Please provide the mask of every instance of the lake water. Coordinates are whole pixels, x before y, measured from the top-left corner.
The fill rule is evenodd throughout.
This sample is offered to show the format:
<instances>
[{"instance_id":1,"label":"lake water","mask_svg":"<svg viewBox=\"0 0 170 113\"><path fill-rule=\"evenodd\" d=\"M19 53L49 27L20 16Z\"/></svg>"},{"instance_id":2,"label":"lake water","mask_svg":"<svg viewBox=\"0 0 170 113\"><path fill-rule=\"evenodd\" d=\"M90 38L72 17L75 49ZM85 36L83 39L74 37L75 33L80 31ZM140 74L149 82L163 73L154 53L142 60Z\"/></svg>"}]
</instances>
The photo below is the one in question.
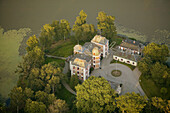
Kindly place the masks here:
<instances>
[{"instance_id":1,"label":"lake water","mask_svg":"<svg viewBox=\"0 0 170 113\"><path fill-rule=\"evenodd\" d=\"M134 32L145 37L150 37L156 29L165 29L170 31L170 0L0 0L0 26L6 30L11 29L20 29L18 28L28 27L32 29L33 33L38 34L43 24L50 23L54 20L66 19L73 25L75 20L79 13L83 9L88 15L87 19L87 23L91 23L97 26L97 22L96 18L99 11L105 11L109 15L115 16L116 20L116 24L118 28L118 33L127 32L131 30L130 32Z\"/></svg>"}]
</instances>

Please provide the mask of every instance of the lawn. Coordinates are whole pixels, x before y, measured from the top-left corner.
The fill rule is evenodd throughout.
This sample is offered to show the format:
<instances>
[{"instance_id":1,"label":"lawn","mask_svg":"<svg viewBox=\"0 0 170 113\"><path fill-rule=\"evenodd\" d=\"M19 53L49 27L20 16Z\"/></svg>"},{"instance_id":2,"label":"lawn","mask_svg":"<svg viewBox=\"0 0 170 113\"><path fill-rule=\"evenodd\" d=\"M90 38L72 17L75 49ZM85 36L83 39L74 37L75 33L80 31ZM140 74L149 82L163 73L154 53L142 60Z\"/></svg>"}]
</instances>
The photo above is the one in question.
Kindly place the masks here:
<instances>
[{"instance_id":1,"label":"lawn","mask_svg":"<svg viewBox=\"0 0 170 113\"><path fill-rule=\"evenodd\" d=\"M60 66L64 68L65 64L65 60L61 59L52 58L46 57L45 60L45 64L47 64L54 61L55 62L57 62Z\"/></svg>"},{"instance_id":2,"label":"lawn","mask_svg":"<svg viewBox=\"0 0 170 113\"><path fill-rule=\"evenodd\" d=\"M71 93L62 85L61 88L57 94L56 93L57 98L59 98L66 101L69 106L72 106L73 102L74 101L76 96Z\"/></svg>"},{"instance_id":3,"label":"lawn","mask_svg":"<svg viewBox=\"0 0 170 113\"><path fill-rule=\"evenodd\" d=\"M140 84L145 93L148 97L148 98L155 97L155 96L164 98L169 99L170 93L169 91L168 94L165 95L167 96L162 96L162 94L160 92L160 87L156 85L152 79L145 78L145 77L141 75L139 79L141 80Z\"/></svg>"},{"instance_id":4,"label":"lawn","mask_svg":"<svg viewBox=\"0 0 170 113\"><path fill-rule=\"evenodd\" d=\"M48 53L46 54L55 55L53 56L67 57L73 54L73 47L77 44L73 43L70 39L66 39L68 40L63 41L65 40L61 40L51 46L51 48L50 48ZM81 42L78 44L82 45L86 42Z\"/></svg>"},{"instance_id":5,"label":"lawn","mask_svg":"<svg viewBox=\"0 0 170 113\"><path fill-rule=\"evenodd\" d=\"M113 38L113 41L117 42L116 43L114 47L120 45L123 39L123 37L117 36L115 37L117 38Z\"/></svg>"},{"instance_id":6,"label":"lawn","mask_svg":"<svg viewBox=\"0 0 170 113\"><path fill-rule=\"evenodd\" d=\"M127 64L123 62L117 61L113 59L111 62L112 63L119 63L127 66L132 70L136 69L134 68L136 67L129 64Z\"/></svg>"},{"instance_id":7,"label":"lawn","mask_svg":"<svg viewBox=\"0 0 170 113\"><path fill-rule=\"evenodd\" d=\"M54 44L52 46L48 53L48 54L56 56L67 57L73 54L73 48L75 45L76 44L72 43L70 39L66 39L68 40L63 41L65 40L61 40Z\"/></svg>"},{"instance_id":8,"label":"lawn","mask_svg":"<svg viewBox=\"0 0 170 113\"><path fill-rule=\"evenodd\" d=\"M30 29L24 28L25 29L14 30L10 30L6 32L3 33L3 29L1 27L0 29L0 93L3 97L7 98L10 91L16 84L18 79L18 75L14 73L17 67L17 66L22 59L21 55L20 57L19 55L18 48L19 50L20 42L24 39L22 38L26 37L28 32L30 32Z\"/></svg>"}]
</instances>

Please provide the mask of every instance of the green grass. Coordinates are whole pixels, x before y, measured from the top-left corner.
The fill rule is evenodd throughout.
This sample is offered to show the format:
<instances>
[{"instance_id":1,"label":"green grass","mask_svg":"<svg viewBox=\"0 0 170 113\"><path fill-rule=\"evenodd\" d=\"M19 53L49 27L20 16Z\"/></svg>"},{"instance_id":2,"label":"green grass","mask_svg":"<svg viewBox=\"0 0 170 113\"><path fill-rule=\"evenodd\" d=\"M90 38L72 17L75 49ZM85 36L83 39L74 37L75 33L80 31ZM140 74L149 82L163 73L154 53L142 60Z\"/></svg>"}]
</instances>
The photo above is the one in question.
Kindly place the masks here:
<instances>
[{"instance_id":1,"label":"green grass","mask_svg":"<svg viewBox=\"0 0 170 113\"><path fill-rule=\"evenodd\" d=\"M48 54L57 56L66 57L67 57L73 54L73 47L76 45L70 41L72 40L66 40L64 41L62 40L53 45L51 49L50 49Z\"/></svg>"},{"instance_id":2,"label":"green grass","mask_svg":"<svg viewBox=\"0 0 170 113\"><path fill-rule=\"evenodd\" d=\"M45 60L45 64L47 64L54 61L55 62L56 62L62 67L64 67L65 63L65 60L61 59L52 58L46 57Z\"/></svg>"},{"instance_id":3,"label":"green grass","mask_svg":"<svg viewBox=\"0 0 170 113\"><path fill-rule=\"evenodd\" d=\"M68 103L66 104L69 104L69 106L72 104L75 97L76 96L71 93L62 85L61 88L57 94L56 93L57 98L59 98L64 100Z\"/></svg>"},{"instance_id":4,"label":"green grass","mask_svg":"<svg viewBox=\"0 0 170 113\"><path fill-rule=\"evenodd\" d=\"M123 39L122 37L116 36L117 37L112 39L114 40L111 40L116 42L116 43L114 47L121 44L121 43Z\"/></svg>"},{"instance_id":5,"label":"green grass","mask_svg":"<svg viewBox=\"0 0 170 113\"><path fill-rule=\"evenodd\" d=\"M116 63L116 62L127 66L132 70L136 69L135 68L135 66L128 64L127 64L123 62L117 61L113 59L111 62L112 63Z\"/></svg>"},{"instance_id":6,"label":"green grass","mask_svg":"<svg viewBox=\"0 0 170 113\"><path fill-rule=\"evenodd\" d=\"M150 78L145 78L145 77L141 75L139 79L141 80L140 84L141 86L148 98L154 97L157 96L155 97L160 97L165 99L169 99L170 98L169 95L170 97L170 92L168 92L164 97L160 92L161 87L155 84L153 80ZM168 91L170 91L170 88L168 88Z\"/></svg>"},{"instance_id":7,"label":"green grass","mask_svg":"<svg viewBox=\"0 0 170 113\"><path fill-rule=\"evenodd\" d=\"M3 29L0 28L0 93L3 97L7 98L10 91L16 84L18 79L18 75L14 73L18 65L22 58L19 54L18 50L20 45L20 43L25 36L27 36L27 33L30 32L30 29L26 29L14 30L10 30L4 33L3 34Z\"/></svg>"}]
</instances>

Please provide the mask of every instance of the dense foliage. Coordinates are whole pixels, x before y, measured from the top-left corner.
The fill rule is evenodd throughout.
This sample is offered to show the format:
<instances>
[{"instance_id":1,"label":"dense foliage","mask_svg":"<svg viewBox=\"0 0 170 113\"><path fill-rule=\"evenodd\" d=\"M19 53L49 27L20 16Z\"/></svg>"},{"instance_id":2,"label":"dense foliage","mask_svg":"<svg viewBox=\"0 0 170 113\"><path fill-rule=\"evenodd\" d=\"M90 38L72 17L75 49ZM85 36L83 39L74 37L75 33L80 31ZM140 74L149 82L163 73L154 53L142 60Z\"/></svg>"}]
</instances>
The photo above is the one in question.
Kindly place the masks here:
<instances>
[{"instance_id":1,"label":"dense foliage","mask_svg":"<svg viewBox=\"0 0 170 113\"><path fill-rule=\"evenodd\" d=\"M141 72L142 72L142 76L144 76L146 78L151 79L155 82L158 87L163 87L160 90L161 94L162 92L162 97L164 97L166 93L167 94L170 83L170 69L167 67L166 62L168 55L169 57L169 52L168 47L164 44L161 45L153 43L150 43L145 47L143 51L144 55L143 59L138 63L138 67Z\"/></svg>"},{"instance_id":2,"label":"dense foliage","mask_svg":"<svg viewBox=\"0 0 170 113\"><path fill-rule=\"evenodd\" d=\"M108 38L110 42L112 42L116 35L117 34L115 24L114 26L114 22L115 18L112 16L107 15L105 12L102 11L98 13L98 17L96 18L98 21L98 22L97 26L101 33L101 35L105 36L106 38L107 36L107 40Z\"/></svg>"},{"instance_id":3,"label":"dense foliage","mask_svg":"<svg viewBox=\"0 0 170 113\"><path fill-rule=\"evenodd\" d=\"M101 78L97 78L93 76L91 76L85 81L84 81L82 85L77 85L76 87L77 95L76 100L77 98L76 105L79 112L96 112L100 113L105 112L111 112L115 110L115 98L114 100L115 95L114 91L111 87L107 80L102 77Z\"/></svg>"}]
</instances>

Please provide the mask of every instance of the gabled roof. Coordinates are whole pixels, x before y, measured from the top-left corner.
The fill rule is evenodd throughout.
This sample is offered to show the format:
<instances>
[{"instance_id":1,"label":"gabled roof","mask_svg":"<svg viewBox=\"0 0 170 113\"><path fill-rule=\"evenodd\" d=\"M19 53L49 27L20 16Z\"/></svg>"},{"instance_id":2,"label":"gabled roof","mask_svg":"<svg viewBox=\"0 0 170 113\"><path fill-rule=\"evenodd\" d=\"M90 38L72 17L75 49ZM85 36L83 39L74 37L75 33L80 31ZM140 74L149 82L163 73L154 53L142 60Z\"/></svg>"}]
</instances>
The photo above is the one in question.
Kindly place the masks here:
<instances>
[{"instance_id":1,"label":"gabled roof","mask_svg":"<svg viewBox=\"0 0 170 113\"><path fill-rule=\"evenodd\" d=\"M105 45L106 44L108 40L104 37L100 36L102 35L97 35L90 41L93 42L94 42Z\"/></svg>"},{"instance_id":2,"label":"gabled roof","mask_svg":"<svg viewBox=\"0 0 170 113\"><path fill-rule=\"evenodd\" d=\"M81 67L85 67L86 68L88 66L89 62L90 61L92 57L88 56L84 54L75 54L75 56L74 54L70 60L71 62L72 60L72 65L76 65Z\"/></svg>"},{"instance_id":3,"label":"gabled roof","mask_svg":"<svg viewBox=\"0 0 170 113\"><path fill-rule=\"evenodd\" d=\"M117 56L127 59L137 62L138 61L141 59L141 55L134 54L136 55L128 54L127 52L123 52L118 49L115 51L114 50L114 55Z\"/></svg>"},{"instance_id":4,"label":"gabled roof","mask_svg":"<svg viewBox=\"0 0 170 113\"><path fill-rule=\"evenodd\" d=\"M98 47L100 50L101 47L96 45L96 44L90 42L86 42L83 46L83 52L87 52L87 51L91 53L92 55L92 52L93 48Z\"/></svg>"},{"instance_id":5,"label":"gabled roof","mask_svg":"<svg viewBox=\"0 0 170 113\"><path fill-rule=\"evenodd\" d=\"M140 42L138 41L132 40L128 38L127 37L124 41L124 42L134 45L139 46Z\"/></svg>"}]
</instances>

